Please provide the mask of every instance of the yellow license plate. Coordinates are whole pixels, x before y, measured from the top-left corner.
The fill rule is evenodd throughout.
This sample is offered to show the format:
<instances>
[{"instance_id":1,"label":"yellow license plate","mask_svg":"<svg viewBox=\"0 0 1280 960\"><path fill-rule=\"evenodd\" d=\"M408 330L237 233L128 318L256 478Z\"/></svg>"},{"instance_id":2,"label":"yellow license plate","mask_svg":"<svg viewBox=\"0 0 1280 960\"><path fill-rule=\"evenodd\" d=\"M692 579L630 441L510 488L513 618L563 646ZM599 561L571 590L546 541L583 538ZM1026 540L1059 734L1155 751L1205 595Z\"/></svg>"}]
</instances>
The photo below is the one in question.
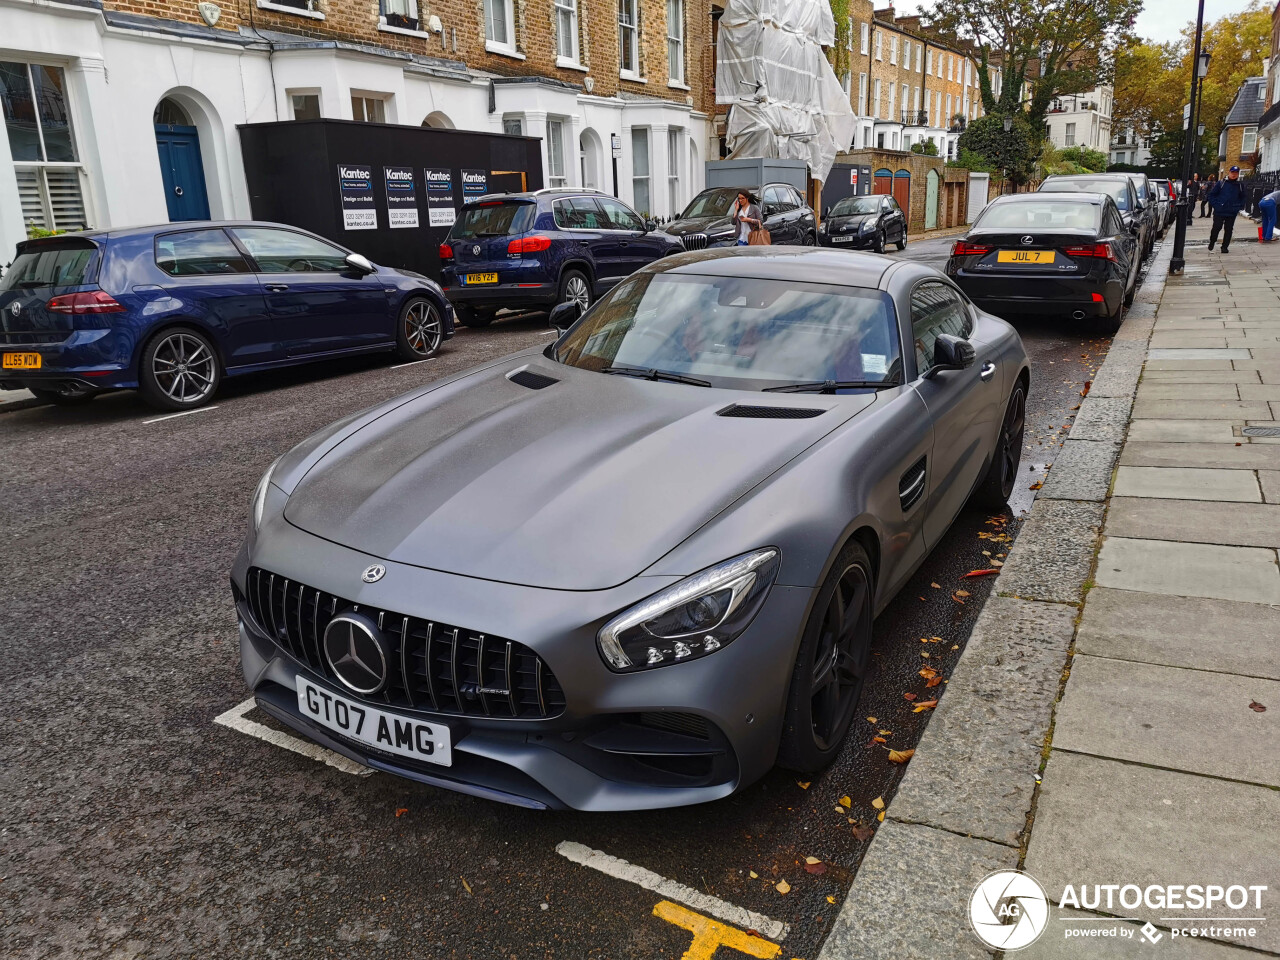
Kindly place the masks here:
<instances>
[{"instance_id":1,"label":"yellow license plate","mask_svg":"<svg viewBox=\"0 0 1280 960\"><path fill-rule=\"evenodd\" d=\"M1055 256L1053 251L1033 251L1011 250L1002 250L998 252L997 263L1043 264L1050 264L1054 263Z\"/></svg>"},{"instance_id":2,"label":"yellow license plate","mask_svg":"<svg viewBox=\"0 0 1280 960\"><path fill-rule=\"evenodd\" d=\"M41 355L37 353L5 353L3 357L3 369L17 369L24 370L41 368L42 360Z\"/></svg>"},{"instance_id":3,"label":"yellow license plate","mask_svg":"<svg viewBox=\"0 0 1280 960\"><path fill-rule=\"evenodd\" d=\"M477 273L475 274L466 274L466 284L491 284L499 282L497 273Z\"/></svg>"}]
</instances>

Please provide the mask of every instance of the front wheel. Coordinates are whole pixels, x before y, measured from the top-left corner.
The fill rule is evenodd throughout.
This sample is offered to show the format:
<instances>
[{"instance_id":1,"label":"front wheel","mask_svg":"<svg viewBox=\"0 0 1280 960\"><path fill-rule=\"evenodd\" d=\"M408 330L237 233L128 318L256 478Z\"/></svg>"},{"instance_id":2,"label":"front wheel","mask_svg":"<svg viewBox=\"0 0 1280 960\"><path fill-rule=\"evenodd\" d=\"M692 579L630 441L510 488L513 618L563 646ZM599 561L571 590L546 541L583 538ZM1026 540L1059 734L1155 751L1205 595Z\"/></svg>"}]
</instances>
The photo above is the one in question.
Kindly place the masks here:
<instances>
[{"instance_id":1,"label":"front wheel","mask_svg":"<svg viewBox=\"0 0 1280 960\"><path fill-rule=\"evenodd\" d=\"M975 492L973 499L976 504L995 510L1004 510L1012 493L1018 474L1025 430L1025 387L1020 379L1016 384L1010 396L988 472Z\"/></svg>"},{"instance_id":2,"label":"front wheel","mask_svg":"<svg viewBox=\"0 0 1280 960\"><path fill-rule=\"evenodd\" d=\"M443 341L443 322L439 311L433 303L425 298L411 298L402 308L397 329L397 352L401 359L412 362L429 358L435 354Z\"/></svg>"},{"instance_id":3,"label":"front wheel","mask_svg":"<svg viewBox=\"0 0 1280 960\"><path fill-rule=\"evenodd\" d=\"M82 405L92 400L97 391L87 386L70 382L54 388L29 387L28 389L35 398L48 403L63 406L75 406Z\"/></svg>"},{"instance_id":4,"label":"front wheel","mask_svg":"<svg viewBox=\"0 0 1280 960\"><path fill-rule=\"evenodd\" d=\"M817 246L817 239L815 233L806 233L803 238L802 245L807 246Z\"/></svg>"},{"instance_id":5,"label":"front wheel","mask_svg":"<svg viewBox=\"0 0 1280 960\"><path fill-rule=\"evenodd\" d=\"M154 338L143 351L139 373L140 392L149 404L162 410L184 410L202 406L213 396L220 382L221 370L216 351L208 338L197 330L187 327L176 327L164 331Z\"/></svg>"},{"instance_id":6,"label":"front wheel","mask_svg":"<svg viewBox=\"0 0 1280 960\"><path fill-rule=\"evenodd\" d=\"M897 242L898 251L904 251L907 246L907 233L904 227L901 233L901 237Z\"/></svg>"},{"instance_id":7,"label":"front wheel","mask_svg":"<svg viewBox=\"0 0 1280 960\"><path fill-rule=\"evenodd\" d=\"M838 755L865 685L869 665L872 634L874 581L870 559L861 544L852 541L843 548L819 592L803 634L791 682L778 757L779 764L796 772L815 773L829 765Z\"/></svg>"},{"instance_id":8,"label":"front wheel","mask_svg":"<svg viewBox=\"0 0 1280 960\"><path fill-rule=\"evenodd\" d=\"M880 254L884 254L886 251L886 234L884 230L880 230L876 235L873 247L873 251Z\"/></svg>"}]
</instances>

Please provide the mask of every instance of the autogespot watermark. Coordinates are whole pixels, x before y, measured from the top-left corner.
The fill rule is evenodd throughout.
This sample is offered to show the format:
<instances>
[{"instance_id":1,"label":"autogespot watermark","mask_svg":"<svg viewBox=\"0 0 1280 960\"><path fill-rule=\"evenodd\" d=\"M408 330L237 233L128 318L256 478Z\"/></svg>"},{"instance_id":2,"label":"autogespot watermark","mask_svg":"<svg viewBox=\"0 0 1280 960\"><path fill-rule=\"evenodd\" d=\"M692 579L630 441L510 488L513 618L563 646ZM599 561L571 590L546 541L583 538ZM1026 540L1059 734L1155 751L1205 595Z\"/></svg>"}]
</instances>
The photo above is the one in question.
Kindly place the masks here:
<instances>
[{"instance_id":1,"label":"autogespot watermark","mask_svg":"<svg viewBox=\"0 0 1280 960\"><path fill-rule=\"evenodd\" d=\"M1202 938L1239 942L1257 937L1259 923L1264 923L1263 898L1267 885L1227 884L1067 884L1057 898L1057 907L1112 916L1052 916L1052 903L1040 883L1022 870L1001 870L986 876L975 888L969 900L970 922L975 933L985 945L1009 952L1027 948L1048 931L1067 940L1134 940L1152 946L1185 938ZM1127 915L1134 912L1155 913L1162 929L1149 920Z\"/></svg>"}]
</instances>

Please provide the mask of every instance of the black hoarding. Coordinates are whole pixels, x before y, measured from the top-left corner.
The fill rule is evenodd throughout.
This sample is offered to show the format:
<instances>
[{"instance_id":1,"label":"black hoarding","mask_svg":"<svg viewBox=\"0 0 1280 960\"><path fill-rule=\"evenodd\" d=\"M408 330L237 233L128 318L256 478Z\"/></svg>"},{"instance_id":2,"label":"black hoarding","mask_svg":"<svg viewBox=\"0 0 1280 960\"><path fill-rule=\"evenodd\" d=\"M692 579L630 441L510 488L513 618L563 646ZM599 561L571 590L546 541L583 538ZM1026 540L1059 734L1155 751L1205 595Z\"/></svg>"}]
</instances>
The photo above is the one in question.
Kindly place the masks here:
<instances>
[{"instance_id":1,"label":"black hoarding","mask_svg":"<svg viewBox=\"0 0 1280 960\"><path fill-rule=\"evenodd\" d=\"M438 249L464 200L487 192L536 190L544 186L540 142L535 138L423 127L335 120L313 120L240 125L239 132L253 218L294 225L332 239L382 265L406 268L439 279ZM431 175L447 175L432 187Z\"/></svg>"}]
</instances>

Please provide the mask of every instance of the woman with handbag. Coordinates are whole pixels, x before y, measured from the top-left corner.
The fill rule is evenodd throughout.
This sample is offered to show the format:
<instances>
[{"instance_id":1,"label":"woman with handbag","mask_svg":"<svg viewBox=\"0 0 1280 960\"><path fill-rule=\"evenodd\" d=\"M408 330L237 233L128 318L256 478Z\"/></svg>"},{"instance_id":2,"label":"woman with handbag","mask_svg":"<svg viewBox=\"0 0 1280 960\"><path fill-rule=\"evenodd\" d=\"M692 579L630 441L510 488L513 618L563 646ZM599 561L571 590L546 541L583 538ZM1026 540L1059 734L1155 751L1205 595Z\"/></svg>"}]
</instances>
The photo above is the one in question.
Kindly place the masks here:
<instances>
[{"instance_id":1,"label":"woman with handbag","mask_svg":"<svg viewBox=\"0 0 1280 960\"><path fill-rule=\"evenodd\" d=\"M730 215L736 231L736 244L741 247L750 244L768 243L768 232L763 229L760 206L757 199L749 191L740 190ZM762 233L764 240L758 239Z\"/></svg>"}]
</instances>

